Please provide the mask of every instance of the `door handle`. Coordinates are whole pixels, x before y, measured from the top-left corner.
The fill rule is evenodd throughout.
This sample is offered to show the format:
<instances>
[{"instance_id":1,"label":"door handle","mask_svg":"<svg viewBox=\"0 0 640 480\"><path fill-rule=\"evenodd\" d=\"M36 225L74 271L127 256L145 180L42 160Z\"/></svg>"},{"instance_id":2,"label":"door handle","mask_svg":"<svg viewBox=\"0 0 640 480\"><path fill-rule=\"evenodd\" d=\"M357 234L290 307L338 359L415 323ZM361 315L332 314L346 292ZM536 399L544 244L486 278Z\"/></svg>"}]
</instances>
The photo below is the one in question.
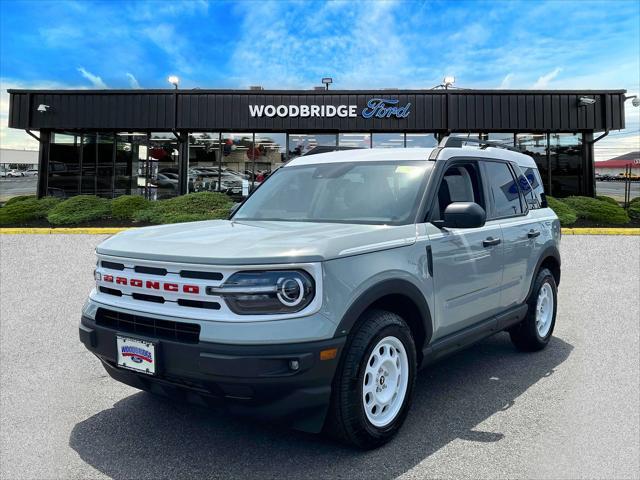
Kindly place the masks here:
<instances>
[{"instance_id":1,"label":"door handle","mask_svg":"<svg viewBox=\"0 0 640 480\"><path fill-rule=\"evenodd\" d=\"M535 238L539 236L540 235L540 231L538 231L531 229L528 233L528 238Z\"/></svg>"},{"instance_id":2,"label":"door handle","mask_svg":"<svg viewBox=\"0 0 640 480\"><path fill-rule=\"evenodd\" d=\"M484 247L488 247L497 245L501 243L501 239L499 238L495 238L489 237L483 241L483 245Z\"/></svg>"}]
</instances>

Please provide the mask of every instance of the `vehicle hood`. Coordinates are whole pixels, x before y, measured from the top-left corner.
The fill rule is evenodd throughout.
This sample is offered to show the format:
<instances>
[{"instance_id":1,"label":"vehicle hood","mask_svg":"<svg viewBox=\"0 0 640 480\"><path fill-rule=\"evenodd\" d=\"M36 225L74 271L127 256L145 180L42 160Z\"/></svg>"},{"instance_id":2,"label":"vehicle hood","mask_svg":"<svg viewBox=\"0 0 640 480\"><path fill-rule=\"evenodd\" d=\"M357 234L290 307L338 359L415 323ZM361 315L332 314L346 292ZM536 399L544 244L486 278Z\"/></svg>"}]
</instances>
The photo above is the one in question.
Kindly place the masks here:
<instances>
[{"instance_id":1,"label":"vehicle hood","mask_svg":"<svg viewBox=\"0 0 640 480\"><path fill-rule=\"evenodd\" d=\"M391 248L396 248L414 243L416 239L416 225L392 226L325 223L215 220L182 224L176 224L127 230L108 239L97 247L97 253L112 256L174 262L231 265L307 262L315 262Z\"/></svg>"}]
</instances>

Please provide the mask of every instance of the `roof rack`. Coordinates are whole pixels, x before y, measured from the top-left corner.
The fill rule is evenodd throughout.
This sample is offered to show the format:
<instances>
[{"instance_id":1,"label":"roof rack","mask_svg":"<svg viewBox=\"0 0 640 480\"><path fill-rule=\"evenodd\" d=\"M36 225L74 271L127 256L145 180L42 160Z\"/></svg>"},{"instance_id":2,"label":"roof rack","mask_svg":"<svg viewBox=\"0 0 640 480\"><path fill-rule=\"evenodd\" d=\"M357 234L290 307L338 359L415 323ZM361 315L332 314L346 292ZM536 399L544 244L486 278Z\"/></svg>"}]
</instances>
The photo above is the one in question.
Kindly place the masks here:
<instances>
[{"instance_id":1,"label":"roof rack","mask_svg":"<svg viewBox=\"0 0 640 480\"><path fill-rule=\"evenodd\" d=\"M498 142L487 140L482 140L465 137L453 136L445 136L441 141L438 146L440 148L461 148L465 144L469 143L478 144L481 149L485 149L489 147L501 148L521 153L517 148L510 146L505 145Z\"/></svg>"}]
</instances>

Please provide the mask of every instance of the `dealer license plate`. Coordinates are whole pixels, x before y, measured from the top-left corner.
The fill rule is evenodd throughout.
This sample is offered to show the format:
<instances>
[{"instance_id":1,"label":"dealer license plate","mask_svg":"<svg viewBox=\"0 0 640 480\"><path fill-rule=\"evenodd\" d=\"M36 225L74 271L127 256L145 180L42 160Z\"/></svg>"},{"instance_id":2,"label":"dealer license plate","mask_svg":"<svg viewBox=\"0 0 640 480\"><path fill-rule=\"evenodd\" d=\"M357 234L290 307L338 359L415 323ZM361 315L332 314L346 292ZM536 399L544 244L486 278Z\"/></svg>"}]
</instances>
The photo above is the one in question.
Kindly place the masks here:
<instances>
[{"instance_id":1,"label":"dealer license plate","mask_svg":"<svg viewBox=\"0 0 640 480\"><path fill-rule=\"evenodd\" d=\"M117 362L118 366L154 376L156 372L156 366L155 345L147 341L120 336L117 336Z\"/></svg>"}]
</instances>

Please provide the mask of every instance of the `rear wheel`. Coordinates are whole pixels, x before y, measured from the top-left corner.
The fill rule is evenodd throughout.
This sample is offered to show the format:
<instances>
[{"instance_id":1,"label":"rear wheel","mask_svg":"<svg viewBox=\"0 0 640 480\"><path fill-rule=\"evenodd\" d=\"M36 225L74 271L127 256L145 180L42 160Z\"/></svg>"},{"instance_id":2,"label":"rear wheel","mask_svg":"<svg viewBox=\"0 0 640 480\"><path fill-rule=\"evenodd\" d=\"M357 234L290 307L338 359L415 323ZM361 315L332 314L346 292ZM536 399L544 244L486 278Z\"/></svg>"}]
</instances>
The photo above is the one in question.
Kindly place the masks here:
<instances>
[{"instance_id":1,"label":"rear wheel","mask_svg":"<svg viewBox=\"0 0 640 480\"><path fill-rule=\"evenodd\" d=\"M528 309L527 318L510 330L511 340L518 349L524 351L537 351L546 347L552 335L555 325L557 306L557 288L555 279L550 271L545 268L540 271L536 277L532 294L528 302Z\"/></svg>"},{"instance_id":2,"label":"rear wheel","mask_svg":"<svg viewBox=\"0 0 640 480\"><path fill-rule=\"evenodd\" d=\"M389 441L397 432L405 420L412 398L416 369L416 356L415 345L409 328L401 317L393 313L378 310L374 310L366 313L359 327L345 351L333 385L332 403L326 425L326 429L335 436L344 441L365 449L375 448Z\"/></svg>"}]
</instances>

